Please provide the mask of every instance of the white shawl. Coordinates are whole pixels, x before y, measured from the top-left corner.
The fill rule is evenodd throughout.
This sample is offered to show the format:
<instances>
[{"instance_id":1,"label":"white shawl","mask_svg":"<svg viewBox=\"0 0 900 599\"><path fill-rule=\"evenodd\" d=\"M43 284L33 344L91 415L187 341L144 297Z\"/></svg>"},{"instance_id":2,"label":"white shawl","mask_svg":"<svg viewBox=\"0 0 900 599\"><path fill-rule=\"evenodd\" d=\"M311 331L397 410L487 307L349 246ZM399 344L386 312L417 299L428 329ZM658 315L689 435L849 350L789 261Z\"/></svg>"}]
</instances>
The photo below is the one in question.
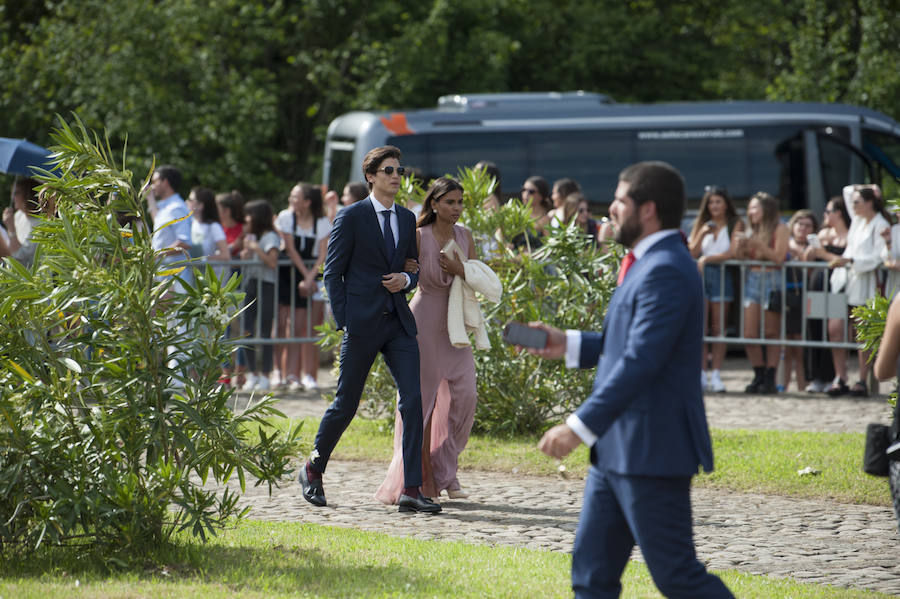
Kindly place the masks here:
<instances>
[{"instance_id":1,"label":"white shawl","mask_svg":"<svg viewBox=\"0 0 900 599\"><path fill-rule=\"evenodd\" d=\"M483 262L476 260L469 260L452 238L443 248L443 253L454 254L464 263L465 279L455 276L450 288L448 306L448 331L451 344L456 347L471 346L468 336L469 331L473 334L476 349L488 349L491 345L486 331L485 320L475 295L476 291L483 295L485 299L494 303L499 302L502 294L502 285L496 274Z\"/></svg>"}]
</instances>

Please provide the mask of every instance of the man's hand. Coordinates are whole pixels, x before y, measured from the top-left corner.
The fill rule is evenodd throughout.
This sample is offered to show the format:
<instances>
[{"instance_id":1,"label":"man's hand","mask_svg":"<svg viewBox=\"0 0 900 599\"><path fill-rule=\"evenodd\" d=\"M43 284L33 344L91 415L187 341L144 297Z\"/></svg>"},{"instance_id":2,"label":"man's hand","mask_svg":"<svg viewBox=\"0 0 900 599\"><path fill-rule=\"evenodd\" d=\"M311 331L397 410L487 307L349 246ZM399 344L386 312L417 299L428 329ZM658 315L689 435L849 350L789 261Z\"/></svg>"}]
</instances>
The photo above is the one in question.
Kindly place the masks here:
<instances>
[{"instance_id":1,"label":"man's hand","mask_svg":"<svg viewBox=\"0 0 900 599\"><path fill-rule=\"evenodd\" d=\"M528 351L543 358L552 359L558 359L564 357L566 352L566 337L565 332L561 330L538 321L528 322L529 327L545 330L548 334L547 345L542 349L529 348Z\"/></svg>"},{"instance_id":2,"label":"man's hand","mask_svg":"<svg viewBox=\"0 0 900 599\"><path fill-rule=\"evenodd\" d=\"M562 459L569 455L582 441L574 431L566 424L560 424L548 430L543 436L538 445L539 450L551 457L558 459Z\"/></svg>"},{"instance_id":3,"label":"man's hand","mask_svg":"<svg viewBox=\"0 0 900 599\"><path fill-rule=\"evenodd\" d=\"M406 287L407 283L406 275L402 273L390 273L392 274L383 275L382 279L382 283L385 288L392 293L395 293L401 291Z\"/></svg>"}]
</instances>

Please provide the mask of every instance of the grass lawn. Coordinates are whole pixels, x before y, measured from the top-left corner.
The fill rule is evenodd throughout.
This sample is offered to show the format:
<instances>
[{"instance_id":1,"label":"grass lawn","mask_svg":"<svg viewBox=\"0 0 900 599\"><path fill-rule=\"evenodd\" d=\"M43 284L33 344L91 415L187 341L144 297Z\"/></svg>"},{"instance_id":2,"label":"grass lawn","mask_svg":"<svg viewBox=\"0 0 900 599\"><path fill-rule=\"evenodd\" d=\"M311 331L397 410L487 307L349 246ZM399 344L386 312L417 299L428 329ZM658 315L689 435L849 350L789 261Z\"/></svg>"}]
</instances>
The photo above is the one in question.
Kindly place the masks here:
<instances>
[{"instance_id":1,"label":"grass lawn","mask_svg":"<svg viewBox=\"0 0 900 599\"><path fill-rule=\"evenodd\" d=\"M109 573L99 560L79 559L62 551L41 552L24 562L0 564L0 594L4 599L135 598L231 597L254 598L309 597L437 597L441 598L486 597L540 598L571 597L569 578L571 559L568 554L503 547L491 547L455 542L425 541L395 538L382 534L296 523L271 523L247 521L213 539L205 546L195 544L186 536L177 537L174 547L161 549L133 569ZM881 598L887 595L804 584L731 572L719 573L736 596L744 598ZM625 573L623 597L660 597L643 564L631 563Z\"/></svg>"},{"instance_id":2,"label":"grass lawn","mask_svg":"<svg viewBox=\"0 0 900 599\"><path fill-rule=\"evenodd\" d=\"M696 477L693 483L699 486L741 492L752 492L808 498L826 498L841 502L891 506L891 499L886 479L865 474L861 469L864 441L864 433L832 433L773 431L712 430L716 470ZM562 466L570 477L584 477L588 464L587 450L583 445L561 462L546 457L536 449L538 436L530 438L502 439L473 436L460 458L460 469L466 469L536 475L556 475ZM392 430L381 422L358 419L353 421L334 452L335 459L390 462L392 448ZM318 426L318 419L307 419L303 426L304 435L311 439ZM820 471L818 475L800 476L797 471L807 467Z\"/></svg>"}]
</instances>

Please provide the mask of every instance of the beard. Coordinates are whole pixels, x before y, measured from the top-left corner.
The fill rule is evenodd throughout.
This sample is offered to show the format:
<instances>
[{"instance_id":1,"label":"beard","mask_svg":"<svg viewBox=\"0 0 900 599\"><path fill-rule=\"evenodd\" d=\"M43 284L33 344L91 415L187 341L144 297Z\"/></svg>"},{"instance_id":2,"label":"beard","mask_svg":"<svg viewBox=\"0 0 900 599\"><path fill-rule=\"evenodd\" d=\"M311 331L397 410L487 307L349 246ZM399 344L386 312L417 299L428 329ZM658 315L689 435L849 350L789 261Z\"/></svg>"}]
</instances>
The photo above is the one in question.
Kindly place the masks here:
<instances>
[{"instance_id":1,"label":"beard","mask_svg":"<svg viewBox=\"0 0 900 599\"><path fill-rule=\"evenodd\" d=\"M635 210L620 226L615 236L615 240L628 248L632 248L635 242L643 233L643 227Z\"/></svg>"}]
</instances>

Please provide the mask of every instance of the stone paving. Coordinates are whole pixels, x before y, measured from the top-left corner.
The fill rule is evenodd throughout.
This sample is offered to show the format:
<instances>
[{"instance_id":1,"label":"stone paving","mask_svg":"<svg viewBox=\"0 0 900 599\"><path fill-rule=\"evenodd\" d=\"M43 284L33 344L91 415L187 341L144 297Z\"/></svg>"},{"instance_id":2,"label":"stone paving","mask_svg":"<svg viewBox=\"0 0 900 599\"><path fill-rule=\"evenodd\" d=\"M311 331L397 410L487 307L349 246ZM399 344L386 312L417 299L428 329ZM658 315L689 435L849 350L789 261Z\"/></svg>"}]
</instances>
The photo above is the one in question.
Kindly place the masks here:
<instances>
[{"instance_id":1,"label":"stone paving","mask_svg":"<svg viewBox=\"0 0 900 599\"><path fill-rule=\"evenodd\" d=\"M734 493L695 488L692 493L696 542L699 558L713 570L731 569L806 582L879 591L900 596L900 555L897 525L890 507L845 504L826 500L807 500L748 493ZM253 508L250 517L257 519L306 522L357 528L419 539L450 540L571 552L583 491L583 480L463 471L459 477L471 497L465 500L440 499L445 511L437 516L398 514L396 507L379 504L372 496L386 469L386 464L345 462L337 458L330 463L324 482L329 505L325 508L315 508L300 498L299 485L289 483L269 496L264 488L249 488L242 501ZM732 393L706 395L709 424L716 428L737 428L861 432L869 421L887 422L889 412L884 398L834 398L797 392L766 397ZM315 393L284 394L279 406L290 416L321 415L326 403ZM743 361L731 361L722 376L727 388L740 391L749 379ZM326 372L319 373L324 389L332 390L333 381ZM641 560L637 548L633 557Z\"/></svg>"}]
</instances>

